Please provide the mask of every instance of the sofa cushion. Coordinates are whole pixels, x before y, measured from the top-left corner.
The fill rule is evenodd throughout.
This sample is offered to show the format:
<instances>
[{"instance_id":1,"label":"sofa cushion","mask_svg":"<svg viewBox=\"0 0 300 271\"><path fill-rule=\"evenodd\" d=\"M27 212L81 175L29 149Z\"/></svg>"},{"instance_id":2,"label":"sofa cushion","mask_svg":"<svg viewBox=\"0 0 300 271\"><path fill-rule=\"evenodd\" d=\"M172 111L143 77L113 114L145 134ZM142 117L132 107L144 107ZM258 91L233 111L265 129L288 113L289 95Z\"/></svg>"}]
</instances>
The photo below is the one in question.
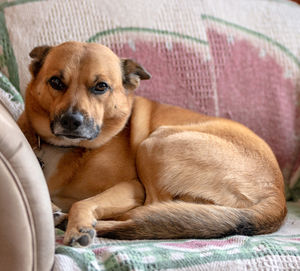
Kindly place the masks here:
<instances>
[{"instance_id":1,"label":"sofa cushion","mask_svg":"<svg viewBox=\"0 0 300 271\"><path fill-rule=\"evenodd\" d=\"M31 215L27 214L29 208L26 201L24 202L23 194L20 190L20 181L17 175L11 167L8 161L0 151L0 179L5 181L1 182L0 195L1 216L2 216L0 227L0 257L1 267L7 270L32 270L34 263L34 250L32 242L34 239L34 228L32 227Z\"/></svg>"},{"instance_id":2,"label":"sofa cushion","mask_svg":"<svg viewBox=\"0 0 300 271\"><path fill-rule=\"evenodd\" d=\"M12 117L0 102L0 125L1 129L0 138L0 205L2 216L0 226L0 256L1 270L50 270L53 264L54 256L54 228L51 208L50 199L46 183L38 162L26 139Z\"/></svg>"}]
</instances>

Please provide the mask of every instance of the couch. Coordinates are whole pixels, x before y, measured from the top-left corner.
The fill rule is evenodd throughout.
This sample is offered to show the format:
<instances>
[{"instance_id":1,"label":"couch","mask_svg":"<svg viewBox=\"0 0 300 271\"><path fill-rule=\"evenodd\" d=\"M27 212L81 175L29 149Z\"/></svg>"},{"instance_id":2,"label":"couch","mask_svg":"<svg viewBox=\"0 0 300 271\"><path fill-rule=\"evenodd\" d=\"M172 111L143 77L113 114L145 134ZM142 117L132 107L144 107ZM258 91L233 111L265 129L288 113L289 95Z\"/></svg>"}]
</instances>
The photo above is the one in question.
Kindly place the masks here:
<instances>
[{"instance_id":1,"label":"couch","mask_svg":"<svg viewBox=\"0 0 300 271\"><path fill-rule=\"evenodd\" d=\"M55 0L41 1L27 0L5 1L0 2L0 199L1 218L0 231L0 270L202 270L300 270L300 105L300 6L288 0L186 0L153 0L148 2L137 0L118 1L114 0ZM30 61L28 54L33 47L45 44L56 44L68 40L76 40L101 43L110 46L119 56L135 58L152 73L152 80L142 83L137 93L154 100L181 106L203 113L230 118L245 124L268 142L276 155L285 178L289 214L281 229L273 234L249 237L245 236L234 236L210 240L191 239L187 240L145 240L127 241L98 238L89 248L75 248L64 246L62 242L64 232L59 229L54 229L47 186L40 166L25 138L15 122L24 107L23 99L27 83L31 79L27 68Z\"/></svg>"}]
</instances>

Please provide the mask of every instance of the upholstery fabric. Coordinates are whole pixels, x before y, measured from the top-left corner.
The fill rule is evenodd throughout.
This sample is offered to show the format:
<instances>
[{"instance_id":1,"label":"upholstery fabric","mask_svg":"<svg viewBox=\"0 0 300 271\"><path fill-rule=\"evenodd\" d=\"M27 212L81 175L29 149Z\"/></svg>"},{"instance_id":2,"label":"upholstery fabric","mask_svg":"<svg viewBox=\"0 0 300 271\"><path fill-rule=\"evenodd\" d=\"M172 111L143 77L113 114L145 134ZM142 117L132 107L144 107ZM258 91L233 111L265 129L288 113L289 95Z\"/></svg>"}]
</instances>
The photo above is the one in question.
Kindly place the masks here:
<instances>
[{"instance_id":1,"label":"upholstery fabric","mask_svg":"<svg viewBox=\"0 0 300 271\"><path fill-rule=\"evenodd\" d=\"M92 245L88 248L80 249L70 247L62 246L63 232L57 229L57 234L56 263L54 267L54 271L63 271L67 268L77 270L149 270L205 270L209 271L214 270L242 271L251 270L300 270L300 237L299 233L300 223L300 203L288 203L289 212L288 217L283 227L277 232L273 234L252 237L240 236L234 236L220 239L204 240L195 239L181 240L156 240L128 241L112 240L100 238Z\"/></svg>"},{"instance_id":2,"label":"upholstery fabric","mask_svg":"<svg viewBox=\"0 0 300 271\"><path fill-rule=\"evenodd\" d=\"M1 182L0 199L1 213L3 217L2 221L0 224L0 240L1 244L0 249L0 260L2 268L7 269L20 271L25 270L32 270L34 258L32 245L33 233L27 213L26 207L23 201L23 193L20 193L18 185L20 184L17 176L12 170L8 162L0 152L0 179L5 181Z\"/></svg>"},{"instance_id":3,"label":"upholstery fabric","mask_svg":"<svg viewBox=\"0 0 300 271\"><path fill-rule=\"evenodd\" d=\"M45 180L37 160L24 136L14 120L2 104L0 104L0 125L1 129L0 138L0 208L2 217L0 225L0 256L1 270L33 270L38 271L51 269L54 259L54 228L49 195Z\"/></svg>"}]
</instances>

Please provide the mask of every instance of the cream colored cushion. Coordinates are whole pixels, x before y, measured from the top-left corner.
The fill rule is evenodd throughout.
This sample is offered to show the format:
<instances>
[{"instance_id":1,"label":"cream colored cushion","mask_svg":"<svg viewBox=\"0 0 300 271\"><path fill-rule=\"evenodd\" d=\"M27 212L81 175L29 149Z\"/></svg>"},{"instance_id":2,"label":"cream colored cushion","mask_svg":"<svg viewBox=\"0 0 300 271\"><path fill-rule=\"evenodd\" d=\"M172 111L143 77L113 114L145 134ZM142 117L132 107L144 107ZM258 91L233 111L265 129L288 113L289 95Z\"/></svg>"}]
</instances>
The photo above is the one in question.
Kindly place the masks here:
<instances>
[{"instance_id":1,"label":"cream colored cushion","mask_svg":"<svg viewBox=\"0 0 300 271\"><path fill-rule=\"evenodd\" d=\"M49 270L52 268L54 257L54 229L51 209L50 200L45 180L37 160L24 136L11 116L0 102L0 125L1 129L0 138L0 208L1 212L0 227L0 270L22 271L31 270L38 270L36 271Z\"/></svg>"}]
</instances>

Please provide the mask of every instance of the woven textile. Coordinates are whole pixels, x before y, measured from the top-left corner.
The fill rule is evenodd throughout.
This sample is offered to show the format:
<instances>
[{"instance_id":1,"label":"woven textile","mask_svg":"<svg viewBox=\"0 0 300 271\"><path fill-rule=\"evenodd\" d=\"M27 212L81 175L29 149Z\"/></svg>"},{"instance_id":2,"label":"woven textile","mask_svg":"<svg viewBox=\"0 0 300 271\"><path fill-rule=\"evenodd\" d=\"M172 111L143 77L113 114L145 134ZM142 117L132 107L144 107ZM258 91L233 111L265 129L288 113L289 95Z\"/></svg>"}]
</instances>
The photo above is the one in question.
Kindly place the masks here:
<instances>
[{"instance_id":1,"label":"woven textile","mask_svg":"<svg viewBox=\"0 0 300 271\"><path fill-rule=\"evenodd\" d=\"M63 232L57 229L56 265L53 271L78 270L205 270L209 271L216 270L241 271L246 270L270 270L274 271L281 270L300 270L300 236L299 232L300 224L300 204L290 203L288 218L285 224L280 231L273 234L253 237L239 236L234 236L222 239L204 240L173 240L151 241L116 241L99 238L91 247L81 249L62 246Z\"/></svg>"},{"instance_id":2,"label":"woven textile","mask_svg":"<svg viewBox=\"0 0 300 271\"><path fill-rule=\"evenodd\" d=\"M23 100L20 94L11 83L7 78L7 77L0 72L0 103L2 103L8 110L12 115L16 121L24 109L24 105Z\"/></svg>"}]
</instances>

